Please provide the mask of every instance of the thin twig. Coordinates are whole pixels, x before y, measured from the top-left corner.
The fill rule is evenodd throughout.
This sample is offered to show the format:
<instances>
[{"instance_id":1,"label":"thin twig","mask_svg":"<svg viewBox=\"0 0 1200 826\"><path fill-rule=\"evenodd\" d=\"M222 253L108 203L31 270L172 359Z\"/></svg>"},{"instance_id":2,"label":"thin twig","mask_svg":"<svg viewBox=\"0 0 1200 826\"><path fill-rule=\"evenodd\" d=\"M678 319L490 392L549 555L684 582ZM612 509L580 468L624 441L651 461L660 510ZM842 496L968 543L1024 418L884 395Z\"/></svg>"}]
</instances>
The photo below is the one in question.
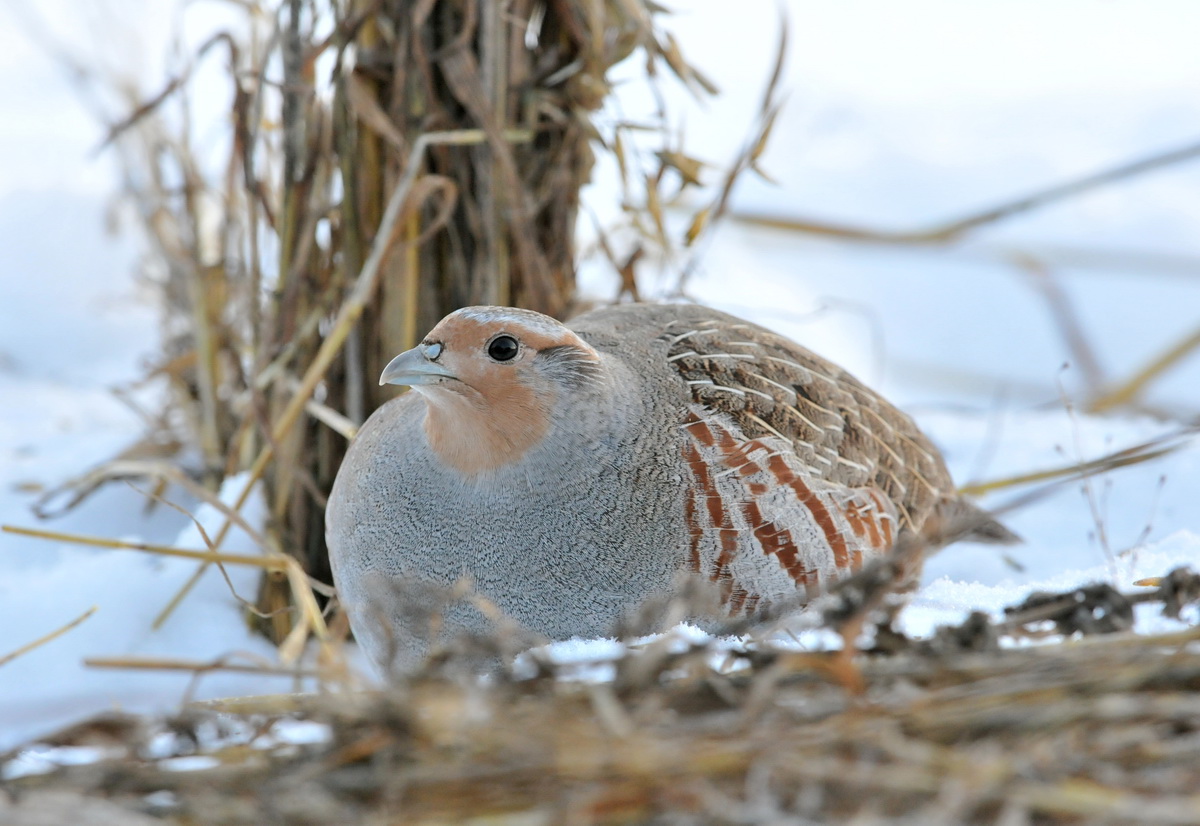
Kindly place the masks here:
<instances>
[{"instance_id":1,"label":"thin twig","mask_svg":"<svg viewBox=\"0 0 1200 826\"><path fill-rule=\"evenodd\" d=\"M787 218L749 213L738 213L733 217L744 223L848 240L895 244L943 244L955 241L974 229L1010 218L1026 212L1074 197L1090 190L1125 180L1172 165L1200 158L1200 143L1190 143L1184 146L1094 173L1066 183L1049 187L988 209L924 229L904 231L889 231L827 222L815 219Z\"/></svg>"},{"instance_id":2,"label":"thin twig","mask_svg":"<svg viewBox=\"0 0 1200 826\"><path fill-rule=\"evenodd\" d=\"M276 676L317 678L320 672L312 670L268 665L257 665L230 663L219 660L205 662L178 658L140 657L90 657L84 659L83 663L86 667L104 669L186 671L199 673L218 672L243 673Z\"/></svg>"},{"instance_id":3,"label":"thin twig","mask_svg":"<svg viewBox=\"0 0 1200 826\"><path fill-rule=\"evenodd\" d=\"M778 97L778 90L788 46L788 23L784 5L780 7L780 32L771 74L761 100L754 134L742 149L737 158L725 175L721 188L711 203L697 213L688 232L689 245L693 247L692 255L680 274L677 290L682 295L688 281L700 264L704 244L697 244L697 238L710 238L714 236L713 229L725 216L729 209L734 188L746 170L754 170L762 174L758 162L765 149L782 104Z\"/></svg>"},{"instance_id":4,"label":"thin twig","mask_svg":"<svg viewBox=\"0 0 1200 826\"><path fill-rule=\"evenodd\" d=\"M1130 379L1100 395L1087 406L1088 411L1094 413L1105 412L1133 401L1151 382L1195 351L1200 348L1200 326L1198 328L1174 344L1135 373Z\"/></svg>"},{"instance_id":5,"label":"thin twig","mask_svg":"<svg viewBox=\"0 0 1200 826\"><path fill-rule=\"evenodd\" d=\"M1045 263L1031 256L1019 256L1016 260L1016 265L1028 274L1033 285L1045 300L1050 313L1057 325L1064 343L1083 376L1089 391L1093 392L1104 383L1104 372L1083 328L1079 315L1059 280Z\"/></svg>"},{"instance_id":6,"label":"thin twig","mask_svg":"<svg viewBox=\"0 0 1200 826\"><path fill-rule=\"evenodd\" d=\"M976 497L999 490L1039 482L1080 479L1120 468L1148 462L1169 454L1185 446L1200 428L1193 426L1178 430L1131 447L1122 449L1082 463L1073 463L1052 468L1004 477L998 479L962 486L958 492L963 495Z\"/></svg>"},{"instance_id":7,"label":"thin twig","mask_svg":"<svg viewBox=\"0 0 1200 826\"><path fill-rule=\"evenodd\" d=\"M136 542L60 532L47 531L10 525L0 525L0 531L39 539L115 549L143 551L160 555L191 559L209 563L244 565L271 570L286 570L290 562L295 562L284 555L258 556L179 548L148 543Z\"/></svg>"},{"instance_id":8,"label":"thin twig","mask_svg":"<svg viewBox=\"0 0 1200 826\"><path fill-rule=\"evenodd\" d=\"M92 606L81 615L55 630L44 635L0 657L0 667L6 666L10 662L50 642L81 624L88 619L98 610L98 606Z\"/></svg>"}]
</instances>

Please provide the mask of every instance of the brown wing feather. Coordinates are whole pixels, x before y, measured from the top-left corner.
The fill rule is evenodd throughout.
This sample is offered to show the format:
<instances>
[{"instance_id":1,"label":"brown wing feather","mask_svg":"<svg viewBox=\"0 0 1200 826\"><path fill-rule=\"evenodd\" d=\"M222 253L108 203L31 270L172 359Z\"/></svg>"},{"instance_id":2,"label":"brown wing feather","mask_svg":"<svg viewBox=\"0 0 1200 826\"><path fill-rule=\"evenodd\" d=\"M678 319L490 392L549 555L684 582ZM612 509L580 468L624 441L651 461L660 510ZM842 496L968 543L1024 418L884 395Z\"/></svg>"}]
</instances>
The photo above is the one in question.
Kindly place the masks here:
<instances>
[{"instance_id":1,"label":"brown wing feather","mask_svg":"<svg viewBox=\"0 0 1200 826\"><path fill-rule=\"evenodd\" d=\"M783 337L752 324L715 313L701 324L673 324L663 338L668 344L668 360L688 386L694 401L728 415L749 440L772 434L788 440L814 477L851 488L877 488L896 506L902 526L918 532L937 507L957 498L951 478L936 450L909 417L839 367Z\"/></svg>"}]
</instances>

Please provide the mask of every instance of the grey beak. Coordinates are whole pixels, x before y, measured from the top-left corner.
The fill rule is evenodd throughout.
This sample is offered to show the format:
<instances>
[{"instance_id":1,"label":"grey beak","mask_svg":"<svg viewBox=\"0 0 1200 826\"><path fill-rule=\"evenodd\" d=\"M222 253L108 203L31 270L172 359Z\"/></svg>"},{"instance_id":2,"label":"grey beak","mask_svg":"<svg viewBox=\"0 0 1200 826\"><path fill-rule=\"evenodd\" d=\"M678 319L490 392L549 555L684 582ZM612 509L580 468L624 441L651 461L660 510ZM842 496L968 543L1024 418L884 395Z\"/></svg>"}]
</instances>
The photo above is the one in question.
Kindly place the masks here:
<instances>
[{"instance_id":1,"label":"grey beak","mask_svg":"<svg viewBox=\"0 0 1200 826\"><path fill-rule=\"evenodd\" d=\"M444 380L456 378L452 372L430 360L421 346L402 353L389 362L384 369L379 380L380 385L389 384L413 386L439 383Z\"/></svg>"}]
</instances>

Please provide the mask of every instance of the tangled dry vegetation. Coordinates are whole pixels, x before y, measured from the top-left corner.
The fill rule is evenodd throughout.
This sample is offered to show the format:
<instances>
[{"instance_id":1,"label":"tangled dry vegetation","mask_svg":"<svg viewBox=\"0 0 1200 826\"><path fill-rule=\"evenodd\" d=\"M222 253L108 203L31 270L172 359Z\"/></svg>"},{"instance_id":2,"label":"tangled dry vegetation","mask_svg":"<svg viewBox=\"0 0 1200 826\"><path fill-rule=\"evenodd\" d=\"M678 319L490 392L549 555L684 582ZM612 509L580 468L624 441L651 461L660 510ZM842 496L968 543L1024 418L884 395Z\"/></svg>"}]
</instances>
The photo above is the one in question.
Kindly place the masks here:
<instances>
[{"instance_id":1,"label":"tangled dry vegetation","mask_svg":"<svg viewBox=\"0 0 1200 826\"><path fill-rule=\"evenodd\" d=\"M996 623L979 614L919 642L873 622L883 576L856 577L808 620L850 640L866 628L869 648L804 653L759 642L731 648L664 637L602 662L561 664L535 653L519 668L501 668L485 681L472 675L514 644L504 637L474 639L432 657L420 672L383 691L252 698L192 708L165 720L110 713L0 758L0 820L16 825L67 821L79 824L582 823L819 823L1195 824L1200 813L1200 627L1154 637L1129 634L1135 603L1154 603L1175 619L1200 606L1200 575L1180 569L1136 596L1104 586L1032 596ZM1043 646L1001 647L1000 642L1063 634L1069 641Z\"/></svg>"}]
</instances>

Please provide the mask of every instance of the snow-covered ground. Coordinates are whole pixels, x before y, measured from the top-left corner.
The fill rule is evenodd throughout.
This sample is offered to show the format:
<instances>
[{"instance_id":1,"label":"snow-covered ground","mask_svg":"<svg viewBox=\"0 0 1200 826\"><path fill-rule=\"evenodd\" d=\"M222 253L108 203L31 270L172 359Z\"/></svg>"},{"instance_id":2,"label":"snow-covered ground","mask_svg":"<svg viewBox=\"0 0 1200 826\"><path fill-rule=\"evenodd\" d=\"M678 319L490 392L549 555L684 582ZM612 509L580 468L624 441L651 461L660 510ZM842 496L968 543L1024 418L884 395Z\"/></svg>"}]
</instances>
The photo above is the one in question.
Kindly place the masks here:
<instances>
[{"instance_id":1,"label":"snow-covered ground","mask_svg":"<svg viewBox=\"0 0 1200 826\"><path fill-rule=\"evenodd\" d=\"M1078 400L1084 384L1058 326L1018 253L1044 262L1069 300L1109 382L1121 380L1200 323L1200 162L1178 165L986 228L952 250L847 245L733 223L722 226L689 288L691 296L771 325L846 365L911 411L943 449L958 480L982 480L1089 459L1173 431L1178 423L1117 414L1100 418L1067 411L1063 400ZM1193 47L1200 7L1189 3L994 0L988 3L869 0L838 4L789 2L791 44L785 80L789 101L763 163L779 185L745 179L735 198L735 211L815 218L887 229L917 229L1102 168L1200 140L1200 52ZM35 493L106 459L140 436L141 422L108 389L136 378L157 345L153 295L134 280L137 239L104 231L116 175L109 161L90 157L103 132L78 105L63 72L7 19L0 29L0 110L0 245L0 524L32 525ZM195 568L192 562L50 543L0 533L0 657L96 605L97 614L65 636L0 668L0 747L103 708L160 709L179 703L192 687L187 675L95 670L81 665L87 656L156 655L204 659L240 651L270 657L270 648L247 631L239 607L214 570L160 632L149 621ZM1200 559L1200 446L1192 443L1166 458L1061 489L1007 517L1027 543L1007 551L1020 570L993 549L962 545L930 561L924 587L905 616L909 631L924 631L973 609L995 610L1030 591L1102 579L1121 585ZM683 3L673 27L688 53L727 93L686 113L688 152L719 164L734 154L753 115L775 40L778 4L742 4L732 19L718 0ZM203 547L187 517L161 506L146 518L140 492L112 485L48 529ZM120 8L143 40L123 52L144 67L143 91L158 90L157 58L171 19L157 2L127 0ZM1200 404L1200 356L1193 357L1152 385L1146 398L1156 406L1194 417ZM196 696L287 690L279 678L209 676L196 687ZM613 196L612 170L602 167L588 200L603 216ZM616 286L601 265L589 265L582 276L588 291L611 296ZM71 4L38 3L55 31L81 38L80 26L55 17ZM647 103L632 84L622 87L622 114L642 113ZM252 574L230 569L239 594L253 596ZM668 292L670 280L650 278L647 290ZM249 550L249 540L234 535L225 549Z\"/></svg>"}]
</instances>

